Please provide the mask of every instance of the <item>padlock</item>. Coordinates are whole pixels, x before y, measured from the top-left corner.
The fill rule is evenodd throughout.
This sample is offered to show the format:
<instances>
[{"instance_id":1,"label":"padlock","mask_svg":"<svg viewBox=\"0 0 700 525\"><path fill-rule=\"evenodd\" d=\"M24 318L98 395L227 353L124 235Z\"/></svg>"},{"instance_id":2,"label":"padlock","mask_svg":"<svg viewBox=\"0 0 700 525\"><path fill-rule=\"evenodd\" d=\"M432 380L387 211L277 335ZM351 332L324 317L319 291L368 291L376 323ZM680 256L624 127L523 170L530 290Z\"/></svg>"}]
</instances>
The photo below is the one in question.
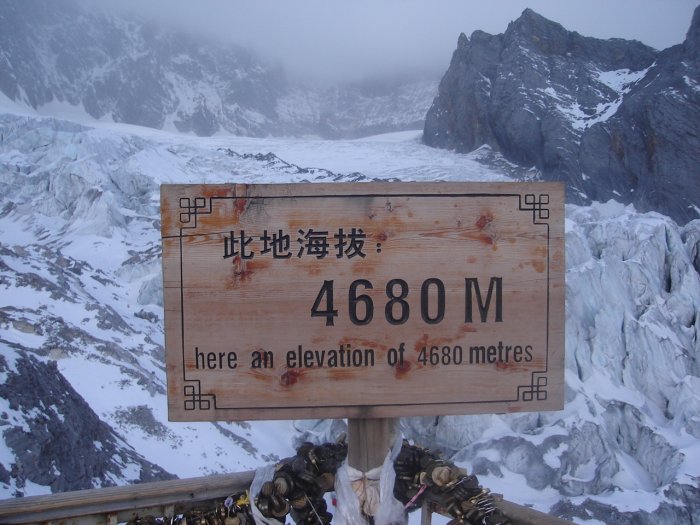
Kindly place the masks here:
<instances>
[{"instance_id":1,"label":"padlock","mask_svg":"<svg viewBox=\"0 0 700 525\"><path fill-rule=\"evenodd\" d=\"M290 510L290 506L286 499L274 493L270 498L269 509L273 517L280 518L284 517L288 514Z\"/></svg>"},{"instance_id":2,"label":"padlock","mask_svg":"<svg viewBox=\"0 0 700 525\"><path fill-rule=\"evenodd\" d=\"M261 489L260 494L265 497L268 498L273 494L275 490L274 484L272 481L268 481L263 483Z\"/></svg>"},{"instance_id":3,"label":"padlock","mask_svg":"<svg viewBox=\"0 0 700 525\"><path fill-rule=\"evenodd\" d=\"M283 471L279 471L275 476L273 480L274 488L275 493L282 496L287 497L291 494L294 489L294 483L292 477Z\"/></svg>"},{"instance_id":4,"label":"padlock","mask_svg":"<svg viewBox=\"0 0 700 525\"><path fill-rule=\"evenodd\" d=\"M334 488L335 480L335 474L328 472L324 472L324 473L316 477L315 481L322 493L329 492Z\"/></svg>"},{"instance_id":5,"label":"padlock","mask_svg":"<svg viewBox=\"0 0 700 525\"><path fill-rule=\"evenodd\" d=\"M293 509L297 510L301 510L307 507L308 503L308 498L304 495L303 495L296 498L290 500L290 504Z\"/></svg>"}]
</instances>

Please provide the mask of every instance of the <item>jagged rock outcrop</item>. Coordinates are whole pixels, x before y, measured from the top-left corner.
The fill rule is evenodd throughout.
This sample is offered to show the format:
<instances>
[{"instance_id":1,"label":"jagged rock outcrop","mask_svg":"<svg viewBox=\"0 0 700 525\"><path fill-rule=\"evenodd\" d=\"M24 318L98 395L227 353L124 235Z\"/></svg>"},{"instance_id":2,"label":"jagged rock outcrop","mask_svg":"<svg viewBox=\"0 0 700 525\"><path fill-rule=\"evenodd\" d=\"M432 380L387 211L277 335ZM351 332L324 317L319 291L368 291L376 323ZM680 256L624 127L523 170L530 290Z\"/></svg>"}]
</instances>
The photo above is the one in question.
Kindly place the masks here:
<instances>
[{"instance_id":1,"label":"jagged rock outcrop","mask_svg":"<svg viewBox=\"0 0 700 525\"><path fill-rule=\"evenodd\" d=\"M697 10L684 44L658 52L638 42L619 39L603 40L582 36L527 9L502 34L492 35L476 30L469 39L462 33L448 70L441 81L438 94L426 117L423 140L428 145L468 152L486 144L518 164L536 167L546 180L561 180L567 183L569 200L581 202L614 199L633 204L640 210L657 210L683 223L698 216L696 204L700 199L700 87L699 33L700 17Z\"/></svg>"},{"instance_id":2,"label":"jagged rock outcrop","mask_svg":"<svg viewBox=\"0 0 700 525\"><path fill-rule=\"evenodd\" d=\"M609 187L618 192L623 200L634 203L638 209L660 211L683 223L698 217L700 197L700 94L700 6L695 13L684 43L661 52L654 63L622 99L619 109L608 121L593 126L581 136L580 157L581 172L588 177L583 189L593 198L607 199L611 194L602 192L597 187Z\"/></svg>"},{"instance_id":3,"label":"jagged rock outcrop","mask_svg":"<svg viewBox=\"0 0 700 525\"><path fill-rule=\"evenodd\" d=\"M0 413L0 431L5 444L16 457L16 462L1 467L0 480L7 484L12 478L17 489L15 496L23 496L21 490L27 482L50 487L53 492L59 492L114 485L124 481L125 474L133 483L171 479L175 477L160 467L148 461L128 446L120 436L97 416L90 407L58 370L55 362L43 363L33 356L20 352L12 362L0 354L0 372L6 379L0 386L0 397L8 407Z\"/></svg>"}]
</instances>

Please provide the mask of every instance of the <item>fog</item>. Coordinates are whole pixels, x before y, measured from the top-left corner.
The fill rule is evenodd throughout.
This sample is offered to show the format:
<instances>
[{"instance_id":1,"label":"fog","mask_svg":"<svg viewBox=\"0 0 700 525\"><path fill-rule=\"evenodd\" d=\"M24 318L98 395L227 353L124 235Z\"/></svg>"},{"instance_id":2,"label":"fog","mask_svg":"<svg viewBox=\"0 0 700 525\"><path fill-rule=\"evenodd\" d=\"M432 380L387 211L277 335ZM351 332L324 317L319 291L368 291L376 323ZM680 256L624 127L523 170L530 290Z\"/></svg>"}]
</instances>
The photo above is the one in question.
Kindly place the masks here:
<instances>
[{"instance_id":1,"label":"fog","mask_svg":"<svg viewBox=\"0 0 700 525\"><path fill-rule=\"evenodd\" d=\"M354 80L378 74L393 74L409 70L421 70L440 73L446 69L460 33L470 34L478 28L493 34L504 32L509 22L519 17L524 8L530 7L542 15L584 35L605 38L616 37L639 40L659 50L682 42L698 0L342 0L99 0L103 5L121 10L136 11L153 19L250 47L267 60L283 65L290 74L329 80ZM97 0L86 0L94 6Z\"/></svg>"}]
</instances>

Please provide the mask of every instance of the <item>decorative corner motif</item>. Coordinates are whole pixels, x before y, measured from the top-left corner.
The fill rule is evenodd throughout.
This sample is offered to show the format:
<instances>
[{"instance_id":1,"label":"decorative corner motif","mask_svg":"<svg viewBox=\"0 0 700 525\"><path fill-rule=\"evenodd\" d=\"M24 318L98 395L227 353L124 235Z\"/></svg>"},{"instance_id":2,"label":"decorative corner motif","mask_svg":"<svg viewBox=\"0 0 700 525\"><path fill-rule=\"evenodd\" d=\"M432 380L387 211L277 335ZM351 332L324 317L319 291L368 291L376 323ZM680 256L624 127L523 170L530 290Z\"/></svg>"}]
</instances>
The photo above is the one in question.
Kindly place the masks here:
<instances>
[{"instance_id":1,"label":"decorative corner motif","mask_svg":"<svg viewBox=\"0 0 700 525\"><path fill-rule=\"evenodd\" d=\"M547 400L547 376L542 372L533 372L531 376L531 384L529 385L518 387L518 399L526 402L537 401L543 401Z\"/></svg>"},{"instance_id":2,"label":"decorative corner motif","mask_svg":"<svg viewBox=\"0 0 700 525\"><path fill-rule=\"evenodd\" d=\"M184 396L184 408L186 411L199 410L210 410L215 403L215 396L210 394L201 394L201 385L199 380L187 380L192 384L183 386Z\"/></svg>"},{"instance_id":3,"label":"decorative corner motif","mask_svg":"<svg viewBox=\"0 0 700 525\"><path fill-rule=\"evenodd\" d=\"M198 215L206 215L212 213L212 202L210 198L208 203L206 197L196 197L192 198L186 197L182 197L179 202L181 210L186 210L180 213L180 221L184 226L181 227L184 229L193 229L197 228L197 219Z\"/></svg>"},{"instance_id":4,"label":"decorative corner motif","mask_svg":"<svg viewBox=\"0 0 700 525\"><path fill-rule=\"evenodd\" d=\"M549 210L550 198L549 194L541 194L537 195L533 194L524 194L524 204L522 195L520 199L519 210L524 211L531 211L533 224L542 224L544 223L538 221L548 221L550 217Z\"/></svg>"}]
</instances>

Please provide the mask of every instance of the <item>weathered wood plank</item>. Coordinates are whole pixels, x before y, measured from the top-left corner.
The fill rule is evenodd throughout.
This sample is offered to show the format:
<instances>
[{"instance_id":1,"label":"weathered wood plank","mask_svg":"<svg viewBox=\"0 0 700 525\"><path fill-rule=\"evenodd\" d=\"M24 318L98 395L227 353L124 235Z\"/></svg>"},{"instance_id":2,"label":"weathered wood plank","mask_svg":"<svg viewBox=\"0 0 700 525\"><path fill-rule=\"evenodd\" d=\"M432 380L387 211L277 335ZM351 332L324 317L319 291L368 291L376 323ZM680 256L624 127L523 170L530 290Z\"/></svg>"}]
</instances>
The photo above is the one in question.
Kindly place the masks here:
<instances>
[{"instance_id":1,"label":"weathered wood plank","mask_svg":"<svg viewBox=\"0 0 700 525\"><path fill-rule=\"evenodd\" d=\"M387 454L393 445L398 431L399 420L395 418L357 419L350 418L348 422L348 464L361 472L367 472L374 468L382 466Z\"/></svg>"},{"instance_id":2,"label":"weathered wood plank","mask_svg":"<svg viewBox=\"0 0 700 525\"><path fill-rule=\"evenodd\" d=\"M498 501L496 506L502 510L503 514L511 518L515 525L570 525L572 522L538 511L535 509L521 505L503 499Z\"/></svg>"},{"instance_id":3,"label":"weathered wood plank","mask_svg":"<svg viewBox=\"0 0 700 525\"><path fill-rule=\"evenodd\" d=\"M166 353L170 418L174 420L283 419L333 417L367 418L559 409L563 403L564 300L563 185L555 183L381 183L373 184L243 185L164 185L161 193Z\"/></svg>"},{"instance_id":4,"label":"weathered wood plank","mask_svg":"<svg viewBox=\"0 0 700 525\"><path fill-rule=\"evenodd\" d=\"M221 498L248 488L254 476L254 471L238 473L214 475L200 478L184 479L145 483L127 486L111 487L4 500L0 501L0 524L30 523L64 519L90 515L103 515L106 524L106 514L137 509L161 507L171 504L179 504Z\"/></svg>"}]
</instances>

